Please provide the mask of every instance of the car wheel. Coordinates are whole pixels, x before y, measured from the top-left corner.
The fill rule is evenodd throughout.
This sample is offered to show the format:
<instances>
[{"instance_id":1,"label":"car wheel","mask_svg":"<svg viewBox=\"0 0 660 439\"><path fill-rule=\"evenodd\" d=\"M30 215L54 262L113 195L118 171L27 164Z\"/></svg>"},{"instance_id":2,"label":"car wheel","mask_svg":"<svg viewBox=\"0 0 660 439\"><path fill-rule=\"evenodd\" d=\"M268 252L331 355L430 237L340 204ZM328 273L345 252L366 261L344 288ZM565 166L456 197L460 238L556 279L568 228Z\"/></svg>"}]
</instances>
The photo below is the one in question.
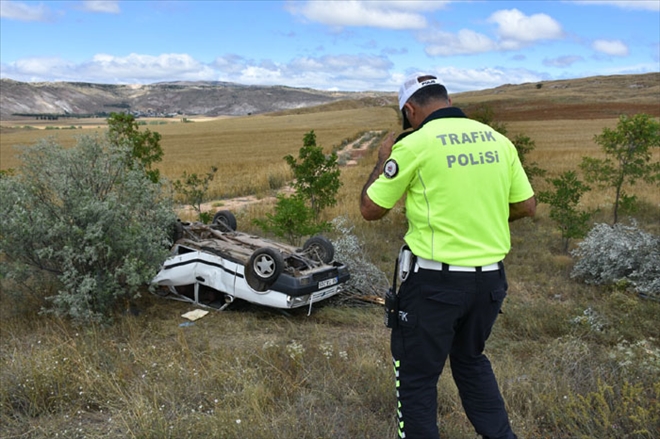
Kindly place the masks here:
<instances>
[{"instance_id":1,"label":"car wheel","mask_svg":"<svg viewBox=\"0 0 660 439\"><path fill-rule=\"evenodd\" d=\"M222 229L229 232L237 230L237 222L235 216L230 211L226 210L219 210L214 216L212 222L213 224L221 226Z\"/></svg>"},{"instance_id":2,"label":"car wheel","mask_svg":"<svg viewBox=\"0 0 660 439\"><path fill-rule=\"evenodd\" d=\"M314 236L308 239L303 246L303 252L311 258L318 261L328 264L334 259L334 248L331 242L327 238L320 236Z\"/></svg>"},{"instance_id":3,"label":"car wheel","mask_svg":"<svg viewBox=\"0 0 660 439\"><path fill-rule=\"evenodd\" d=\"M254 289L258 291L265 291L273 284L282 272L284 267L284 260L280 253L275 249L267 247L263 247L256 250L251 256L245 268L245 274L248 284Z\"/></svg>"}]
</instances>

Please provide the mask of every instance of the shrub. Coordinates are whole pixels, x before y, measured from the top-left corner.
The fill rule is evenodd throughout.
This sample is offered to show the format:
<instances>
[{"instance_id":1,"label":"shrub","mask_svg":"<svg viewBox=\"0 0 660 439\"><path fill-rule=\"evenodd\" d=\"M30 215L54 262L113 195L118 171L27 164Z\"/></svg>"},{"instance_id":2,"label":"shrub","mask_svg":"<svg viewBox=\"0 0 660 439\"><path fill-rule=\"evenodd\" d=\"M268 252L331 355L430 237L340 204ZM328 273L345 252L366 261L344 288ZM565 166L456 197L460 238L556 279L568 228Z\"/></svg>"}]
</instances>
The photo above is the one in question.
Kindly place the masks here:
<instances>
[{"instance_id":1,"label":"shrub","mask_svg":"<svg viewBox=\"0 0 660 439\"><path fill-rule=\"evenodd\" d=\"M367 254L364 249L364 244L360 240L353 232L354 227L344 215L336 218L331 222L338 234L338 238L332 241L335 251L335 259L344 263L349 267L351 277L344 287L348 297L359 296L383 296L389 285L387 276L376 266L370 261Z\"/></svg>"},{"instance_id":2,"label":"shrub","mask_svg":"<svg viewBox=\"0 0 660 439\"><path fill-rule=\"evenodd\" d=\"M588 230L588 222L592 215L592 211L583 212L578 210L579 203L581 198L584 193L590 190L589 186L583 184L577 177L574 171L566 171L555 179L545 179L554 186L554 191L541 191L538 195L539 202L550 204L550 217L557 225L561 233L563 245L562 247L564 252L568 252L569 240L575 238L583 238L586 234Z\"/></svg>"},{"instance_id":3,"label":"shrub","mask_svg":"<svg viewBox=\"0 0 660 439\"><path fill-rule=\"evenodd\" d=\"M319 215L322 210L337 203L336 195L341 185L337 154L333 153L326 157L323 153L322 148L317 146L314 130L305 134L298 158L288 155L283 158L290 167L295 178L292 185L295 190L295 194L289 198L278 194L274 214L267 214L265 219L257 219L253 222L267 233L272 233L278 237L285 238L292 244L297 244L301 237L318 233L328 230L330 226L327 222L319 220Z\"/></svg>"},{"instance_id":4,"label":"shrub","mask_svg":"<svg viewBox=\"0 0 660 439\"><path fill-rule=\"evenodd\" d=\"M274 174L270 174L269 173L268 178L269 189L273 190L277 190L283 188L286 184L287 182L285 176L281 175Z\"/></svg>"},{"instance_id":5,"label":"shrub","mask_svg":"<svg viewBox=\"0 0 660 439\"><path fill-rule=\"evenodd\" d=\"M654 427L660 422L658 397L660 396L660 384L656 383L652 388L645 388L639 384L624 381L623 386L619 388L599 381L597 389L586 394L567 394L562 404L551 405L551 410L548 416L555 421L562 434L560 437L591 438L655 438L657 431ZM645 403L650 400L650 404Z\"/></svg>"},{"instance_id":6,"label":"shrub","mask_svg":"<svg viewBox=\"0 0 660 439\"><path fill-rule=\"evenodd\" d=\"M26 287L31 284L36 290L46 290L42 277L49 272L56 281L57 294L49 298L52 306L48 310L62 316L68 316L79 322L100 321L107 317L118 299L136 297L140 288L150 281L159 264L165 259L169 245L168 227L176 220L170 200L161 193L162 186L151 181L141 168L133 163L127 165L128 145L116 145L96 137L85 136L78 139L77 145L66 150L49 138L26 150L22 157L24 165L16 174L0 179L0 254L4 259L0 274Z\"/></svg>"},{"instance_id":7,"label":"shrub","mask_svg":"<svg viewBox=\"0 0 660 439\"><path fill-rule=\"evenodd\" d=\"M571 254L579 258L570 276L582 279L587 283L596 285L629 283L637 293L660 300L660 238L638 229L634 223L630 226L616 224L612 226L605 224L596 224L586 237Z\"/></svg>"},{"instance_id":8,"label":"shrub","mask_svg":"<svg viewBox=\"0 0 660 439\"><path fill-rule=\"evenodd\" d=\"M213 215L209 212L202 212L202 204L206 198L210 182L213 180L218 169L216 166L212 166L210 171L204 176L199 176L195 173L189 174L184 170L182 180L177 180L173 182L174 190L183 198L184 202L192 206L197 213L200 221L204 223L211 222Z\"/></svg>"},{"instance_id":9,"label":"shrub","mask_svg":"<svg viewBox=\"0 0 660 439\"><path fill-rule=\"evenodd\" d=\"M325 231L329 229L329 224L325 222L318 222L312 209L306 205L302 197L298 195L287 197L279 193L273 214L266 214L266 219L257 219L253 220L254 224L261 228L266 233L271 233L275 236L286 239L291 245L298 245L302 237L316 234Z\"/></svg>"}]
</instances>

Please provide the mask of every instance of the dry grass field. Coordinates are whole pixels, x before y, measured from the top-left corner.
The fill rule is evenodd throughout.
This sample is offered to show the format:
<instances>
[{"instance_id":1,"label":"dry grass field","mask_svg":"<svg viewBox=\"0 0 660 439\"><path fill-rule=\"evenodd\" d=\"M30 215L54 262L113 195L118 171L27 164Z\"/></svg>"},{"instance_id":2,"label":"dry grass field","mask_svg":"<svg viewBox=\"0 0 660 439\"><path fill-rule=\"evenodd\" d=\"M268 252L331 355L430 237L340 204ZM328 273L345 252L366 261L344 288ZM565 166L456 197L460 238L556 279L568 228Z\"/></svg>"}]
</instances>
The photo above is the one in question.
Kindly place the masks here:
<instances>
[{"instance_id":1,"label":"dry grass field","mask_svg":"<svg viewBox=\"0 0 660 439\"><path fill-rule=\"evenodd\" d=\"M342 141L357 137L359 133L372 130L395 129L396 113L392 107L373 107L364 109L352 109L279 116L266 115L232 118L221 118L211 121L184 123L176 120L160 125L147 124L140 128L156 131L162 135L161 145L164 151L164 161L160 164L161 174L173 181L182 177L183 172L205 174L214 166L219 168L218 176L210 186L209 195L215 198L224 198L263 193L275 186L279 187L290 178L290 170L282 158L289 153L297 157L305 133L314 129L318 144L329 152L340 147ZM3 127L0 142L0 155L1 169L15 168L20 165L17 156L21 146L30 145L45 136L53 136L63 145L72 146L80 135L102 134L105 129L56 129L44 130L7 128ZM18 125L13 121L12 126Z\"/></svg>"},{"instance_id":2,"label":"dry grass field","mask_svg":"<svg viewBox=\"0 0 660 439\"><path fill-rule=\"evenodd\" d=\"M5 281L0 292L0 438L117 438L381 439L395 437L395 394L386 329L379 306L336 300L316 307L308 317L306 309L286 314L251 306L210 314L189 326L180 326L190 305L145 295L135 303L138 313L118 313L111 327L81 327L37 313L45 295L17 297ZM511 289L487 347L517 434L522 439L652 439L660 436L660 303L642 299L622 288L585 285L570 278L573 259L561 251L560 234L549 218L547 206L541 205L536 218L512 223L513 248L505 261ZM291 177L282 156L297 153L305 133L314 129L318 144L329 152L367 131L399 131L399 120L394 105L356 106L348 103L303 111L198 122L143 126L161 133L165 157L159 168L167 178L178 179L183 172L206 173L212 164L219 168L208 199L219 209L228 198L250 195L267 197ZM487 102L512 135L523 132L537 144L529 159L553 176L577 166L583 156L602 156L592 136L616 125L618 115L644 112L660 118L660 74L638 77L594 78L556 84L510 86L455 96L455 103L468 109ZM366 256L389 276L407 224L400 206L379 222L367 223L360 218L357 198L375 159L373 148L356 166L342 167L342 185L336 206L323 213L329 219L342 216L351 224ZM439 383L439 422L443 439L476 439L464 413L447 367ZM635 217L644 230L660 234L660 191L657 185L639 184L627 190L641 199L641 208ZM19 167L12 144L30 144L47 132L3 126L0 132L0 169ZM586 194L583 205L601 209L593 221L611 222L613 193L596 189ZM250 221L273 209L269 203L255 203L235 211L240 230L258 232ZM73 144L75 135L94 132L90 130L51 130L64 144ZM537 191L546 187L542 178L532 182ZM646 88L629 87L644 82Z\"/></svg>"}]
</instances>

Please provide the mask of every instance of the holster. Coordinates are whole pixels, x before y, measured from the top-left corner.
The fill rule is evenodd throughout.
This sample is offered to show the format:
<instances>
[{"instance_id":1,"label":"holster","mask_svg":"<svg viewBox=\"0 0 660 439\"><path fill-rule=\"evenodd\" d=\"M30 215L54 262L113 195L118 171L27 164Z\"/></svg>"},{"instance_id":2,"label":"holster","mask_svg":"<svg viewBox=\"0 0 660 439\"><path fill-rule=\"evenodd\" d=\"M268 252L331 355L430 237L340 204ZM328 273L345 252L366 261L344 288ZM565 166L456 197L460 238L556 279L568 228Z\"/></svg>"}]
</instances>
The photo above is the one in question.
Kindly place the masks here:
<instances>
[{"instance_id":1,"label":"holster","mask_svg":"<svg viewBox=\"0 0 660 439\"><path fill-rule=\"evenodd\" d=\"M388 328L396 328L398 321L398 298L396 286L396 271L395 269L394 280L392 285L386 293L385 298L385 326Z\"/></svg>"},{"instance_id":2,"label":"holster","mask_svg":"<svg viewBox=\"0 0 660 439\"><path fill-rule=\"evenodd\" d=\"M397 281L397 277L402 283L406 280L413 266L413 262L414 256L407 245L403 245L395 262L392 285L388 290L385 297L385 326L388 328L394 328L398 325L399 315Z\"/></svg>"}]
</instances>

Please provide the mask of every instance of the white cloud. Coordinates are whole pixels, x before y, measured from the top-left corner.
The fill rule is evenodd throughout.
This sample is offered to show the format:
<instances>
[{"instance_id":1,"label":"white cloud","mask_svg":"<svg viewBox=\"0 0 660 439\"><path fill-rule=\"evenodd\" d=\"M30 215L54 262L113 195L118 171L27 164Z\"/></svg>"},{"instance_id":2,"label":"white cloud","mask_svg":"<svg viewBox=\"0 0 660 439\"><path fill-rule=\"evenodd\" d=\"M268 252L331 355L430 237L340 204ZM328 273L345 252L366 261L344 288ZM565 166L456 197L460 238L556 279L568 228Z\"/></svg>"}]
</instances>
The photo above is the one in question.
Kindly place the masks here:
<instances>
[{"instance_id":1,"label":"white cloud","mask_svg":"<svg viewBox=\"0 0 660 439\"><path fill-rule=\"evenodd\" d=\"M338 90L353 91L368 90L396 92L406 72L395 72L393 63L386 57L363 54L296 58L287 63L279 63L268 60L254 61L232 54L217 58L211 65L203 64L186 54L163 54L156 56L133 54L123 57L104 54L98 54L86 63L76 64L57 58L27 58L11 63L0 64L0 77L24 81L81 81L103 83L148 83L181 80L214 80L257 85L286 85L292 87L304 87L322 90ZM538 75L522 69L487 68L483 69L462 69L445 66L431 70L444 79L450 92L455 93L463 91L495 87L505 83L516 83L537 81L543 79Z\"/></svg>"},{"instance_id":2,"label":"white cloud","mask_svg":"<svg viewBox=\"0 0 660 439\"><path fill-rule=\"evenodd\" d=\"M581 0L577 0L572 3L594 6L592 5L600 6L604 5L617 7L623 9L639 10L660 11L660 2L656 0Z\"/></svg>"},{"instance_id":3,"label":"white cloud","mask_svg":"<svg viewBox=\"0 0 660 439\"><path fill-rule=\"evenodd\" d=\"M240 82L247 84L281 84L283 81L283 77L282 73L279 69L271 68L269 69L257 66L247 66L240 74L242 81Z\"/></svg>"},{"instance_id":4,"label":"white cloud","mask_svg":"<svg viewBox=\"0 0 660 439\"><path fill-rule=\"evenodd\" d=\"M488 37L468 29L463 29L455 34L441 31L420 33L418 36L419 41L427 44L425 50L428 55L433 56L444 56L470 54L482 53L497 49L497 44Z\"/></svg>"},{"instance_id":5,"label":"white cloud","mask_svg":"<svg viewBox=\"0 0 660 439\"><path fill-rule=\"evenodd\" d=\"M97 79L110 78L122 78L121 82L132 81L142 82L149 81L178 80L213 80L216 75L213 69L197 61L187 54L163 54L156 56L137 54L133 53L125 57L116 57L111 55L101 54L95 55L91 62L83 64L79 68L85 76Z\"/></svg>"},{"instance_id":6,"label":"white cloud","mask_svg":"<svg viewBox=\"0 0 660 439\"><path fill-rule=\"evenodd\" d=\"M313 59L315 63L320 69L335 71L342 75L350 75L350 72L360 72L369 76L367 77L383 77L383 71L392 68L392 63L385 58L377 56L362 54L357 55L329 55ZM298 67L298 58L292 62L292 67Z\"/></svg>"},{"instance_id":7,"label":"white cloud","mask_svg":"<svg viewBox=\"0 0 660 439\"><path fill-rule=\"evenodd\" d=\"M554 67L563 68L572 66L574 63L579 62L584 60L584 58L580 56L563 56L552 59L547 59L543 60L543 65L549 67Z\"/></svg>"},{"instance_id":8,"label":"white cloud","mask_svg":"<svg viewBox=\"0 0 660 439\"><path fill-rule=\"evenodd\" d=\"M231 54L219 57L210 65L199 62L187 54L173 54L155 56L136 54L120 57L99 53L87 62L77 64L58 58L26 58L10 63L0 63L0 77L24 81L81 81L103 83L149 83L165 81L186 80L190 81L215 80L257 85L284 85L292 87L305 87L322 90L344 90L348 91L375 90L396 92L406 72L396 71L392 62L386 57L361 54L296 58L287 63L280 63L270 60L253 60ZM514 84L552 79L548 75L524 69L515 69L507 67L494 67L479 69L458 68L443 65L434 67L422 66L423 70L429 70L443 78L450 93L491 88L507 83ZM623 73L644 73L657 70L657 65L649 64L641 66L628 66ZM580 61L580 57L562 57L545 61L558 67ZM602 71L589 74L602 74Z\"/></svg>"},{"instance_id":9,"label":"white cloud","mask_svg":"<svg viewBox=\"0 0 660 439\"><path fill-rule=\"evenodd\" d=\"M121 12L118 1L100 0L87 0L83 2L83 9L90 12L108 13L112 13L116 14Z\"/></svg>"},{"instance_id":10,"label":"white cloud","mask_svg":"<svg viewBox=\"0 0 660 439\"><path fill-rule=\"evenodd\" d=\"M97 54L89 61L78 65L59 58L24 58L12 63L2 64L2 77L8 77L24 81L85 81L105 83L145 83L172 80L216 80L217 74L212 68L201 63L186 54L162 54L158 56L131 54L125 57L117 57L105 54Z\"/></svg>"},{"instance_id":11,"label":"white cloud","mask_svg":"<svg viewBox=\"0 0 660 439\"><path fill-rule=\"evenodd\" d=\"M538 14L527 16L515 9L510 10L501 10L494 13L486 20L497 25L496 33L498 38L492 38L487 35L468 29L463 29L456 33L452 33L439 30L432 31L426 30L418 32L417 39L426 45L425 52L430 56L470 55L494 51L513 51L528 46L537 41L563 38L563 31L560 24L546 14Z\"/></svg>"},{"instance_id":12,"label":"white cloud","mask_svg":"<svg viewBox=\"0 0 660 439\"><path fill-rule=\"evenodd\" d=\"M563 33L561 25L555 20L546 14L536 14L529 16L525 15L517 9L501 10L494 13L487 20L498 25L497 33L503 40L527 43L540 40L559 39L563 37Z\"/></svg>"},{"instance_id":13,"label":"white cloud","mask_svg":"<svg viewBox=\"0 0 660 439\"><path fill-rule=\"evenodd\" d=\"M18 60L16 62L7 64L10 70L11 71L20 72L21 75L31 77L42 78L42 80L51 76L63 75L67 75L69 71L75 69L75 64L72 63L60 58L54 57L47 57L45 58L26 58Z\"/></svg>"},{"instance_id":14,"label":"white cloud","mask_svg":"<svg viewBox=\"0 0 660 439\"><path fill-rule=\"evenodd\" d=\"M608 67L599 72L594 74L605 75L621 75L638 74L653 73L657 73L659 66L653 63L641 63L639 64L629 65L612 67ZM593 75L590 72L589 76Z\"/></svg>"},{"instance_id":15,"label":"white cloud","mask_svg":"<svg viewBox=\"0 0 660 439\"><path fill-rule=\"evenodd\" d=\"M50 10L42 3L37 4L37 5L7 0L0 0L0 17L13 20L26 21L48 21L51 17Z\"/></svg>"},{"instance_id":16,"label":"white cloud","mask_svg":"<svg viewBox=\"0 0 660 439\"><path fill-rule=\"evenodd\" d=\"M597 51L608 55L615 56L627 56L629 53L629 49L622 41L618 40L597 40L592 43L592 48Z\"/></svg>"},{"instance_id":17,"label":"white cloud","mask_svg":"<svg viewBox=\"0 0 660 439\"><path fill-rule=\"evenodd\" d=\"M106 54L97 54L87 62L75 64L59 58L25 58L12 63L3 63L0 67L0 76L21 81L80 81L104 83L147 83L180 80L214 80L259 85L282 85L330 90L393 90L399 85L391 82L390 72L394 64L386 57L363 54L296 58L287 63L280 63L269 60L251 60L232 54L216 58L212 64L201 63L187 54L163 54L155 56L132 53L124 58Z\"/></svg>"},{"instance_id":18,"label":"white cloud","mask_svg":"<svg viewBox=\"0 0 660 439\"><path fill-rule=\"evenodd\" d=\"M223 80L248 84L275 85L285 84L294 87L304 87L328 90L380 90L394 88L395 84L389 83L390 77L389 71L393 66L389 60L383 57L364 55L340 55L338 56L306 57L299 57L286 64L271 63L246 64L239 74L223 77Z\"/></svg>"},{"instance_id":19,"label":"white cloud","mask_svg":"<svg viewBox=\"0 0 660 439\"><path fill-rule=\"evenodd\" d=\"M517 84L529 82L536 82L547 79L541 75L530 71L526 69L493 68L473 69L462 69L451 67L439 67L431 70L436 73L443 79L450 94L473 90L479 90L497 87L506 84Z\"/></svg>"},{"instance_id":20,"label":"white cloud","mask_svg":"<svg viewBox=\"0 0 660 439\"><path fill-rule=\"evenodd\" d=\"M421 29L427 27L427 20L421 12L442 9L449 2L443 1L371 1L344 0L340 1L309 1L302 4L291 1L287 3L286 8L290 13L303 16L307 20L337 27L350 26L362 26L400 30L407 29Z\"/></svg>"},{"instance_id":21,"label":"white cloud","mask_svg":"<svg viewBox=\"0 0 660 439\"><path fill-rule=\"evenodd\" d=\"M247 62L242 56L229 54L221 57L217 57L212 64L213 67L223 73L230 75L236 74L240 73L247 63Z\"/></svg>"}]
</instances>

